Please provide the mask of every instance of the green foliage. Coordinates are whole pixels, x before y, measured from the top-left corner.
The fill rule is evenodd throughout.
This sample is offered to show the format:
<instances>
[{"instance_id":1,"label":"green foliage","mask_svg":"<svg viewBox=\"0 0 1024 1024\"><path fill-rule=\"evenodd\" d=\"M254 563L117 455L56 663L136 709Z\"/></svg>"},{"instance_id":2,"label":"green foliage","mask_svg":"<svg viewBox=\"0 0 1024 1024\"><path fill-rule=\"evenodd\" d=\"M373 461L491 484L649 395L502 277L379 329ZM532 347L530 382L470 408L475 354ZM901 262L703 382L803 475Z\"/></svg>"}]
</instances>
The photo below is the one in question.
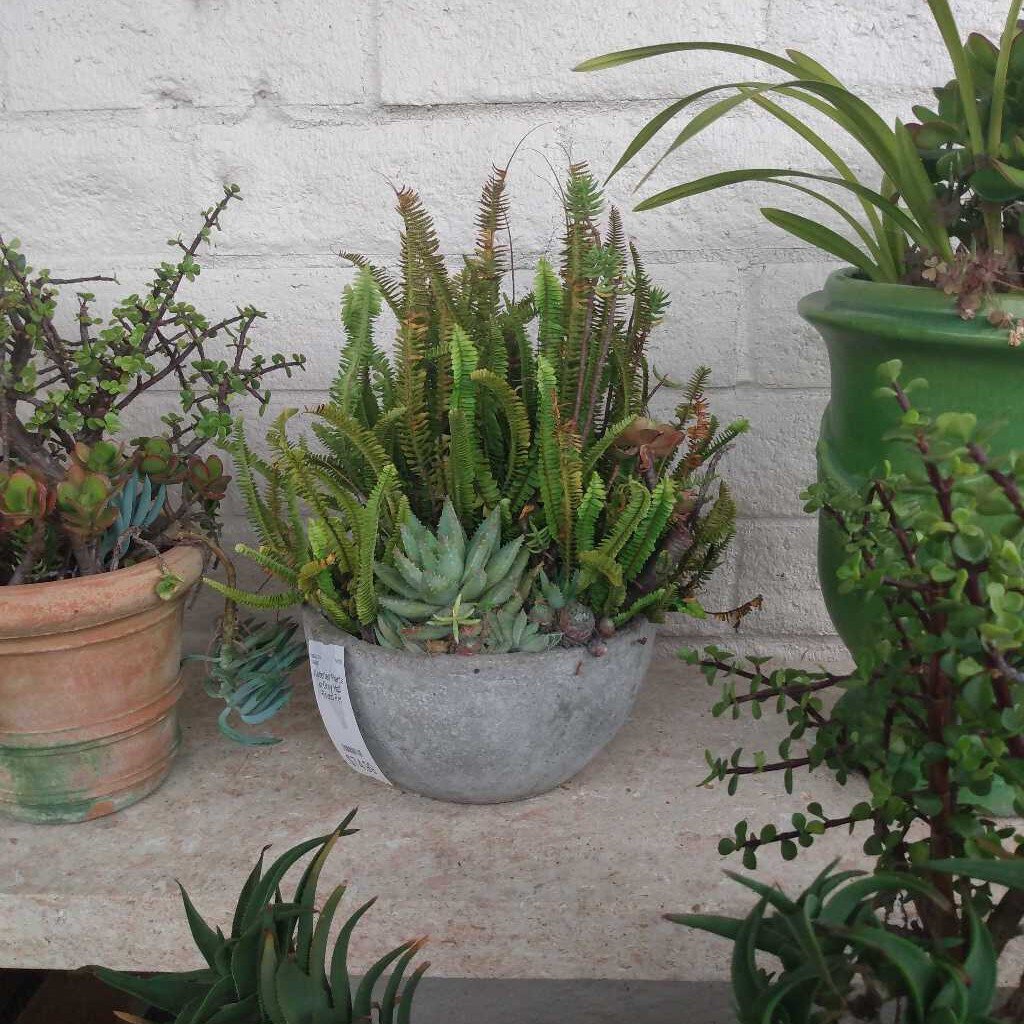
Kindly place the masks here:
<instances>
[{"instance_id":1,"label":"green foliage","mask_svg":"<svg viewBox=\"0 0 1024 1024\"><path fill-rule=\"evenodd\" d=\"M94 294L77 290L74 333L62 330L58 311L61 285L115 280L104 276L62 280L29 266L17 240L0 241L0 586L90 574L118 567L124 557L150 557L155 546L166 546L171 528L196 527L215 535L218 509L229 480L217 455L202 459L196 454L207 443L227 440L237 399L250 395L264 408L269 398L264 379L270 373L303 365L303 357L252 355L250 333L262 313L249 305L218 321L208 317L178 295L201 272L195 254L210 237L228 204L239 197L237 186L228 186L220 202L202 212L202 224L189 244L175 238L168 243L180 251L179 261L160 263L144 294L131 294L115 303L107 320L93 315ZM135 440L136 451L127 457L117 439L125 411L165 379L179 385L179 410L164 417L165 434ZM173 503L165 488L174 486Z\"/></svg>"},{"instance_id":2,"label":"green foliage","mask_svg":"<svg viewBox=\"0 0 1024 1024\"><path fill-rule=\"evenodd\" d=\"M931 941L911 928L889 928L878 908L913 898L943 908L946 900L929 884L906 872L866 874L854 871L836 872L831 864L794 901L777 889L738 875L729 876L758 895L758 903L744 919L700 914L669 914L668 920L733 941L731 981L738 1024L820 1024L855 1019L868 1021L899 1020L911 1024L989 1024L996 1019L996 959L991 936L976 914L968 911L969 925L964 940L954 947ZM768 955L782 968L771 972L758 964ZM1018 886L1024 879L1019 869L1015 875Z\"/></svg>"},{"instance_id":3,"label":"green foliage","mask_svg":"<svg viewBox=\"0 0 1024 1024\"><path fill-rule=\"evenodd\" d=\"M1022 287L1018 203L1024 195L1024 44L1018 22L1022 0L1011 0L998 46L976 33L963 42L947 0L927 1L954 68L955 79L935 90L937 108L913 107L919 123L888 125L869 104L813 59L792 49L783 56L747 46L712 42L679 42L620 51L585 61L575 70L594 71L669 53L712 51L748 58L782 73L781 81L743 81L708 86L674 101L649 121L629 144L612 171L616 174L683 112L692 115L654 166L739 106L752 104L799 135L830 168L826 174L783 168L761 168L714 173L661 191L643 201L637 209L649 209L733 184L755 181L781 186L821 203L843 223L844 235L797 213L765 207L761 213L778 227L852 265L870 280L935 285L958 297L960 312L968 318L994 293ZM867 153L877 168L877 183L866 184L827 139L807 124L807 112L821 115ZM1011 327L1008 317L995 308L989 316L995 325ZM711 100L693 115L696 103Z\"/></svg>"},{"instance_id":4,"label":"green foliage","mask_svg":"<svg viewBox=\"0 0 1024 1024\"><path fill-rule=\"evenodd\" d=\"M210 926L201 916L183 888L181 893L189 929L207 967L197 971L159 974L146 977L100 967L90 968L104 983L172 1016L176 1024L202 1024L231 1021L240 1024L291 1024L300 1020L312 1024L409 1024L413 994L428 964L415 968L402 989L404 975L425 939L409 940L374 962L356 986L349 974L348 949L353 930L375 901L366 902L346 919L331 946L330 934L346 885L337 886L317 909L316 890L324 864L339 838L352 835L353 810L332 833L293 846L264 870L262 854L243 885L228 934ZM280 887L288 871L305 855L312 854L290 901L283 900ZM373 991L391 967L391 973L376 1004ZM121 1012L119 1019L136 1022L141 1019Z\"/></svg>"},{"instance_id":5,"label":"green foliage","mask_svg":"<svg viewBox=\"0 0 1024 1024\"><path fill-rule=\"evenodd\" d=\"M396 193L402 226L400 267L396 278L359 255L349 257L361 270L343 298L344 349L328 403L312 411L315 442L288 438L286 416L269 432L270 460L256 459L239 431L235 441L240 483L260 545L253 559L288 588L281 599L224 591L250 606L309 602L342 628L393 646L461 647L464 634L480 649L544 650L549 641L530 629L532 596L518 591L518 577L542 568L584 607L593 636L596 618L614 615L621 626L640 611L656 616L685 607L713 571L733 533L734 504L715 472L723 451L746 427L744 420L722 428L707 407L703 369L684 387L654 376L644 355L648 337L664 314L669 299L651 281L615 210L601 228L602 194L585 165L573 165L564 189L565 230L560 267L541 259L532 293L518 300L502 292L508 271L506 171L496 170L482 191L476 244L456 274L448 271L430 218L412 190ZM494 560L514 550L516 560L491 582L504 596L490 608L478 580L460 560L428 569L415 545L430 536L420 524L439 524L437 539L452 534L455 521L463 534L492 537ZM650 419L649 400L661 388L679 388L684 397L670 423ZM397 315L399 329L391 356L378 346L376 322L385 305ZM562 631L566 642L581 642L582 623Z\"/></svg>"},{"instance_id":6,"label":"green foliage","mask_svg":"<svg viewBox=\"0 0 1024 1024\"><path fill-rule=\"evenodd\" d=\"M524 579L529 553L521 536L501 544L502 506L496 507L468 541L451 502L446 499L436 533L429 531L413 515L400 526L401 542L386 563L376 563L379 611L374 633L381 646L418 653L490 653L548 649L560 639L559 635L541 637L523 613Z\"/></svg>"},{"instance_id":7,"label":"green foliage","mask_svg":"<svg viewBox=\"0 0 1024 1024\"><path fill-rule=\"evenodd\" d=\"M206 664L207 674L204 684L208 695L223 700L226 706L218 717L218 727L226 737L244 745L269 745L279 742L275 737L241 732L231 723L234 714L247 726L259 725L272 717L289 702L291 694L291 673L307 657L304 643L293 639L297 627L293 624L257 623L247 620L238 624L228 643L222 637L211 655L187 655L184 661L198 661Z\"/></svg>"},{"instance_id":8,"label":"green foliage","mask_svg":"<svg viewBox=\"0 0 1024 1024\"><path fill-rule=\"evenodd\" d=\"M751 828L745 820L719 846L723 854L740 853L746 866L755 868L760 848L777 844L784 859L792 859L828 830L843 828L861 832L864 852L877 859L880 871L923 872L943 898L942 906L910 894L920 933L935 948L955 937L975 933L975 916L989 931L996 954L1018 932L1024 916L1024 839L1011 824L996 820L991 808L1009 803L1024 811L1024 744L1020 706L1024 700L1024 562L1024 503L1020 489L1024 456L993 456L986 441L992 433L971 414L946 412L929 418L908 396L924 382L901 383L899 361L880 366L881 396L898 404L902 418L896 435L916 457L905 474L884 465L860 494L822 483L806 492L806 510L823 515L845 536L846 558L839 570L840 589L872 603L879 615L874 646L857 652L855 669L848 674L767 667L767 658L740 658L714 647L684 657L701 666L710 683L726 677L714 713L737 717L748 707L757 718L767 706L785 717L787 728L776 757L738 750L726 758L708 753L708 782L726 782L732 794L743 777L781 771L787 792L793 793L796 772L826 766L842 785L854 773L865 776L869 795L839 814L827 813L817 801L792 815L792 828ZM1000 895L992 885L1012 887Z\"/></svg>"}]
</instances>

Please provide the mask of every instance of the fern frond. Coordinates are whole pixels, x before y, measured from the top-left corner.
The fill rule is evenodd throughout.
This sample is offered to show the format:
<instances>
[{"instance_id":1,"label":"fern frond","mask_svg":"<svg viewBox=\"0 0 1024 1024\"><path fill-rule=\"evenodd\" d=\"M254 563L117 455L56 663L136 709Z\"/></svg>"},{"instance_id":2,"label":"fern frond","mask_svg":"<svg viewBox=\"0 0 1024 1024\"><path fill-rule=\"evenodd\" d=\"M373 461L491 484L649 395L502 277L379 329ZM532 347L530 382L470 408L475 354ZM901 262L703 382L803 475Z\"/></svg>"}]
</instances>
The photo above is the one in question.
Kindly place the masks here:
<instances>
[{"instance_id":1,"label":"fern frond","mask_svg":"<svg viewBox=\"0 0 1024 1024\"><path fill-rule=\"evenodd\" d=\"M586 450L583 462L583 473L587 477L594 472L603 457L619 438L635 421L637 417L632 414L607 427L600 438L594 441Z\"/></svg>"},{"instance_id":2,"label":"fern frond","mask_svg":"<svg viewBox=\"0 0 1024 1024\"><path fill-rule=\"evenodd\" d=\"M253 548L243 543L237 543L234 551L250 559L268 573L294 586L298 577L295 567L289 565L265 548Z\"/></svg>"},{"instance_id":3,"label":"fern frond","mask_svg":"<svg viewBox=\"0 0 1024 1024\"><path fill-rule=\"evenodd\" d=\"M369 496L360 522L358 563L355 584L355 596L356 616L362 625L372 625L377 613L377 600L374 585L374 566L379 535L382 505L389 493L397 490L397 471L389 463L382 471L375 486Z\"/></svg>"},{"instance_id":4,"label":"fern frond","mask_svg":"<svg viewBox=\"0 0 1024 1024\"><path fill-rule=\"evenodd\" d=\"M507 245L496 240L507 232L509 207L506 194L507 168L494 167L484 186L479 204L476 222L477 232L475 255L485 275L497 280L507 271L509 259Z\"/></svg>"},{"instance_id":5,"label":"fern frond","mask_svg":"<svg viewBox=\"0 0 1024 1024\"><path fill-rule=\"evenodd\" d=\"M671 588L662 587L639 597L621 612L613 617L613 621L616 627L620 628L626 624L642 612L662 606L669 598L671 594Z\"/></svg>"},{"instance_id":6,"label":"fern frond","mask_svg":"<svg viewBox=\"0 0 1024 1024\"><path fill-rule=\"evenodd\" d=\"M375 477L379 475L390 462L387 453L371 430L363 426L339 406L332 403L326 403L308 410L314 415L325 421L339 436L335 436L321 424L314 424L313 429L322 442L329 447L340 458L348 458L352 450L358 454Z\"/></svg>"},{"instance_id":7,"label":"fern frond","mask_svg":"<svg viewBox=\"0 0 1024 1024\"><path fill-rule=\"evenodd\" d=\"M605 486L599 474L592 472L577 513L576 534L576 545L579 552L586 552L594 549L595 534L598 518L605 509L607 494Z\"/></svg>"},{"instance_id":8,"label":"fern frond","mask_svg":"<svg viewBox=\"0 0 1024 1024\"><path fill-rule=\"evenodd\" d=\"M553 365L557 363L561 353L563 330L563 302L562 287L557 275L547 260L540 259L534 281L534 300L538 321L538 332L539 354L543 356Z\"/></svg>"},{"instance_id":9,"label":"fern frond","mask_svg":"<svg viewBox=\"0 0 1024 1024\"><path fill-rule=\"evenodd\" d=\"M339 256L362 270L366 270L371 274L379 289L383 298L397 318L401 316L403 305L401 288L387 270L372 263L360 254L349 252L340 252Z\"/></svg>"},{"instance_id":10,"label":"fern frond","mask_svg":"<svg viewBox=\"0 0 1024 1024\"><path fill-rule=\"evenodd\" d=\"M561 423L558 401L558 381L551 363L542 355L537 360L538 376L538 472L543 508L549 531L558 544L566 565L572 565L574 560L574 530L576 515L582 496L582 468L579 447L579 439L571 427Z\"/></svg>"},{"instance_id":11,"label":"fern frond","mask_svg":"<svg viewBox=\"0 0 1024 1024\"><path fill-rule=\"evenodd\" d=\"M271 467L256 457L247 443L242 420L238 417L234 424L233 440L230 447L235 467L237 481L246 505L249 521L261 542L268 545L287 547L279 521L264 501L256 482L256 472L270 478L273 474Z\"/></svg>"},{"instance_id":12,"label":"fern frond","mask_svg":"<svg viewBox=\"0 0 1024 1024\"><path fill-rule=\"evenodd\" d=\"M212 578L204 577L204 582L227 599L237 604L261 610L281 610L301 604L303 599L302 593L296 589L272 594L252 593L222 583Z\"/></svg>"},{"instance_id":13,"label":"fern frond","mask_svg":"<svg viewBox=\"0 0 1024 1024\"><path fill-rule=\"evenodd\" d=\"M663 477L652 491L650 505L646 514L622 549L620 560L623 566L623 573L627 582L633 580L640 572L654 553L674 511L678 496L674 482L669 477Z\"/></svg>"},{"instance_id":14,"label":"fern frond","mask_svg":"<svg viewBox=\"0 0 1024 1024\"><path fill-rule=\"evenodd\" d=\"M365 426L372 426L380 415L371 384L371 369L377 361L373 337L373 325L381 310L381 292L370 270L366 268L361 270L355 282L344 289L342 304L342 317L346 338L341 354L339 369L330 389L331 403L347 415L355 417Z\"/></svg>"},{"instance_id":15,"label":"fern frond","mask_svg":"<svg viewBox=\"0 0 1024 1024\"><path fill-rule=\"evenodd\" d=\"M506 494L516 491L529 469L529 456L531 440L529 413L521 398L504 379L488 369L477 369L470 374L472 380L486 389L493 395L503 415L509 431L508 460L502 491Z\"/></svg>"},{"instance_id":16,"label":"fern frond","mask_svg":"<svg viewBox=\"0 0 1024 1024\"><path fill-rule=\"evenodd\" d=\"M626 507L610 526L609 531L598 546L598 550L616 559L627 543L634 535L646 517L652 501L652 494L644 485L635 480L630 480L628 484L629 500Z\"/></svg>"}]
</instances>

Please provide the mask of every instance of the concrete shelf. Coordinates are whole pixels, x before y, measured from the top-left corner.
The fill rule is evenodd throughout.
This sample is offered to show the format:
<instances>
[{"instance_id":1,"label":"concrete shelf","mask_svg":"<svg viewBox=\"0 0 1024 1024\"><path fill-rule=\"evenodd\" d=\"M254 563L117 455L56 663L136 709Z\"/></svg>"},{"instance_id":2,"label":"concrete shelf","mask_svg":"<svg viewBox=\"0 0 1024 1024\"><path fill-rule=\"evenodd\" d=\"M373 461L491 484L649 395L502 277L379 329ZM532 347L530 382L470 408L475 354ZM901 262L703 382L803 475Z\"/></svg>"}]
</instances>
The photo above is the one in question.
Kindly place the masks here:
<instances>
[{"instance_id":1,"label":"concrete shelf","mask_svg":"<svg viewBox=\"0 0 1024 1024\"><path fill-rule=\"evenodd\" d=\"M836 812L858 796L838 789L825 774L798 777L795 795L787 799L779 778L746 780L731 800L722 787L699 788L705 748L773 751L778 731L770 715L760 723L713 718L709 712L714 692L663 643L629 725L591 767L556 791L522 803L477 808L439 803L391 789L347 770L329 743L314 708L307 675L297 679L293 704L273 725L284 742L269 748L243 749L221 738L214 727L218 708L194 685L185 701L183 747L176 769L162 789L132 809L87 824L49 827L2 822L0 835L0 967L73 968L90 962L139 971L201 967L185 925L175 882L180 878L209 922L227 927L234 899L262 844L277 850L329 829L355 806L362 832L341 842L323 872L322 889L350 879L349 907L377 893L381 898L357 933L352 956L356 968L404 938L430 933L431 974L440 977L667 980L717 978L727 966L727 947L661 920L664 911L742 909L750 905L742 889L724 877L717 842L739 818L782 825L811 798ZM860 840L843 832L825 840L783 870L775 854L764 856L760 876L793 889L837 856L845 866L861 865Z\"/></svg>"}]
</instances>

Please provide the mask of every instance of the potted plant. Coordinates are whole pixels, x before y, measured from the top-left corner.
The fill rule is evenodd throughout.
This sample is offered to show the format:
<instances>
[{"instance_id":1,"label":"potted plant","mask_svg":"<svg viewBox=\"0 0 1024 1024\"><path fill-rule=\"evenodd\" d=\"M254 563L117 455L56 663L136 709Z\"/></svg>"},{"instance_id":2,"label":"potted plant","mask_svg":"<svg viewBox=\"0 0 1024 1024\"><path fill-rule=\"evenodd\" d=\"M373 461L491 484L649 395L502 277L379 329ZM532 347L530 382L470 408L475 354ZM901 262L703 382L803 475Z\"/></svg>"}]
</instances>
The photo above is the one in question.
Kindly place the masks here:
<instances>
[{"instance_id":1,"label":"potted plant","mask_svg":"<svg viewBox=\"0 0 1024 1024\"><path fill-rule=\"evenodd\" d=\"M471 802L510 801L547 790L578 772L624 723L651 656L654 622L668 610L699 611L694 596L717 565L734 529L734 500L714 472L725 449L747 426L742 420L721 429L703 392L709 371L698 368L668 423L651 419L649 405L654 392L674 386L648 366L645 345L669 301L653 284L615 209L601 233L602 195L586 166L575 165L564 187L565 234L560 274L542 259L529 295L502 294L510 275L505 170L496 170L482 193L475 249L455 275L446 268L430 218L413 190L397 192L403 229L398 277L353 254L361 273L344 295L345 347L328 403L312 411L314 440L287 434L292 412L285 413L269 433L271 460L257 458L237 434L236 465L259 547L240 549L288 588L284 592L250 594L211 580L228 598L264 610L304 604L308 639L342 648L348 689L369 754L386 777L401 787L441 799ZM379 347L373 331L385 304L399 322L392 356Z\"/></svg>"},{"instance_id":2,"label":"potted plant","mask_svg":"<svg viewBox=\"0 0 1024 1024\"><path fill-rule=\"evenodd\" d=\"M707 755L710 783L726 783L730 794L750 775L780 772L790 794L801 771L827 768L842 785L856 772L866 777L867 796L837 809L813 801L791 815L791 827L740 821L718 849L755 869L762 849L775 846L787 862L832 829L860 835L865 853L876 860L876 874L852 881L851 873L825 873L797 900L749 879L762 902L745 922L687 915L675 919L736 940L734 979L741 1019L775 1024L844 1019L969 1022L1024 1021L1024 981L999 999L995 988L997 960L1024 923L1024 838L1012 822L998 821L990 808L997 801L1024 812L1024 748L1021 702L1024 679L1024 505L1021 494L1024 459L994 454L988 442L992 432L972 414L948 411L930 418L912 404L897 360L879 368L883 390L902 417L898 442L910 456L908 471L884 468L856 494L829 480L809 489L807 509L827 515L847 541L838 586L873 598L885 610L872 646L858 649L851 673L769 667L765 658L740 658L717 648L685 653L686 660L699 664L710 682L726 677L715 715L774 708L787 724L777 753ZM755 947L779 957L783 970L771 979L752 966Z\"/></svg>"},{"instance_id":3,"label":"potted plant","mask_svg":"<svg viewBox=\"0 0 1024 1024\"><path fill-rule=\"evenodd\" d=\"M252 355L250 332L262 313L249 305L220 320L206 317L178 294L200 271L196 255L239 190L231 185L218 203L203 213L201 226L190 242L174 239L178 260L158 266L144 294L129 295L114 306L107 321L93 314L94 294L78 290L71 332L64 329L58 308L59 286L114 279L95 277L61 280L29 267L17 241L0 241L0 811L31 822L75 821L115 811L146 795L165 778L178 744L176 705L183 685L179 671L183 601L202 573L201 544L211 544L228 480L221 457L201 450L228 437L234 400L247 395L266 405L266 374L302 365L302 357ZM164 433L135 439L129 448L120 439L123 418L133 404L149 401L160 384L178 388L178 410L163 416Z\"/></svg>"},{"instance_id":4,"label":"potted plant","mask_svg":"<svg viewBox=\"0 0 1024 1024\"><path fill-rule=\"evenodd\" d=\"M1024 33L1017 24L1022 2L1012 0L998 45L977 34L963 42L947 0L927 0L953 65L954 79L934 90L935 103L913 107L914 122L889 124L818 62L794 50L783 56L750 47L725 43L679 42L628 50L585 61L579 70L596 70L665 53L710 50L747 57L783 73L780 81L745 81L710 86L677 100L645 125L617 162L617 172L677 116L704 98L710 102L687 122L666 151L669 155L737 106L750 103L799 134L831 168L827 174L773 167L723 171L670 187L644 200L637 209L651 209L711 190L749 181L778 185L814 203L835 228L797 212L765 207L763 214L774 225L852 266L831 275L824 288L801 301L800 312L823 334L831 364L832 397L823 417L818 455L820 478L858 488L882 458L906 459L902 450L887 440L898 414L879 415L870 400L875 365L899 357L912 375L928 378L938 408L969 408L1001 428L993 441L998 452L1024 446L1024 419L1019 416L1017 377L1023 355L1017 350L1024 335L1024 298L1021 294L1024 247L1018 221L1024 194ZM833 621L849 646L868 644L882 609L837 591L835 572L843 557L840 535L823 519L819 535L820 580ZM862 148L877 167L876 181L859 178L832 143L801 115L821 115L830 127Z\"/></svg>"},{"instance_id":5,"label":"potted plant","mask_svg":"<svg viewBox=\"0 0 1024 1024\"><path fill-rule=\"evenodd\" d=\"M181 893L190 932L207 967L194 971L158 974L148 977L96 966L90 970L107 985L138 999L180 1024L232 1021L238 1024L290 1024L294 1021L315 1021L319 1024L410 1024L414 992L430 963L418 964L403 985L405 973L426 941L425 937L404 942L371 965L357 982L349 975L348 946L357 924L375 903L375 897L358 908L343 922L332 943L330 932L347 886L339 884L318 906L317 887L324 864L339 838L355 834L353 810L332 833L305 841L286 851L264 870L262 853L243 886L228 933L210 926L199 914L183 887ZM292 867L308 854L312 854L290 901L283 900L279 886ZM146 1018L118 1011L116 1017L131 1024L145 1024ZM375 988L386 978L379 1000L373 1000Z\"/></svg>"}]
</instances>

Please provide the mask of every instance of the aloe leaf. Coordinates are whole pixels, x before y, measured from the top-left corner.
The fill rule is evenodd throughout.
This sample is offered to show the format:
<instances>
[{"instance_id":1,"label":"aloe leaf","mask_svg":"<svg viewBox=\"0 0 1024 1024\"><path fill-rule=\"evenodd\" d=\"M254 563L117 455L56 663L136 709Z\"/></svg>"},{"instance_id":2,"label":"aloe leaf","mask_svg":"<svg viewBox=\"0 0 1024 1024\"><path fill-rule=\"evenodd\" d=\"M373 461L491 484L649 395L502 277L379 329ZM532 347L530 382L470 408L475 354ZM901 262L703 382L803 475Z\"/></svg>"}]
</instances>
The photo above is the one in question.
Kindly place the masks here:
<instances>
[{"instance_id":1,"label":"aloe leaf","mask_svg":"<svg viewBox=\"0 0 1024 1024\"><path fill-rule=\"evenodd\" d=\"M925 862L923 866L926 870L946 874L962 875L977 880L989 882L1010 888L1024 890L1024 858L981 860L966 858L952 858Z\"/></svg>"},{"instance_id":2,"label":"aloe leaf","mask_svg":"<svg viewBox=\"0 0 1024 1024\"><path fill-rule=\"evenodd\" d=\"M205 1024L248 1024L254 1019L258 1019L259 1009L258 996L254 993L238 1002L224 1006L213 1014Z\"/></svg>"},{"instance_id":3,"label":"aloe leaf","mask_svg":"<svg viewBox=\"0 0 1024 1024\"><path fill-rule=\"evenodd\" d=\"M329 980L335 1008L339 1010L339 1024L350 1024L352 1008L350 979L348 965L348 948L352 933L361 918L376 903L376 898L372 898L354 911L342 926L336 941L331 960Z\"/></svg>"},{"instance_id":4,"label":"aloe leaf","mask_svg":"<svg viewBox=\"0 0 1024 1024\"><path fill-rule=\"evenodd\" d=\"M849 931L849 937L858 944L881 953L887 962L899 972L906 984L908 994L918 1019L923 1019L925 1006L935 978L935 971L931 957L923 949L912 942L876 926L857 926Z\"/></svg>"},{"instance_id":5,"label":"aloe leaf","mask_svg":"<svg viewBox=\"0 0 1024 1024\"><path fill-rule=\"evenodd\" d=\"M263 1014L271 1024L288 1024L283 1014L278 998L276 984L276 977L279 961L273 931L268 929L263 932L259 965L259 982L258 991L259 1003Z\"/></svg>"},{"instance_id":6,"label":"aloe leaf","mask_svg":"<svg viewBox=\"0 0 1024 1024\"><path fill-rule=\"evenodd\" d=\"M770 987L762 1003L762 1008L759 1019L760 1024L776 1024L781 1020L790 1020L789 1016L779 1016L776 1012L793 993L804 987L813 988L818 976L817 965L804 964Z\"/></svg>"},{"instance_id":7,"label":"aloe leaf","mask_svg":"<svg viewBox=\"0 0 1024 1024\"><path fill-rule=\"evenodd\" d=\"M179 889L191 934L200 952L209 965L213 968L218 950L223 944L224 940L216 931L209 926L198 912L183 886L178 882Z\"/></svg>"},{"instance_id":8,"label":"aloe leaf","mask_svg":"<svg viewBox=\"0 0 1024 1024\"><path fill-rule=\"evenodd\" d=\"M305 854L324 845L336 833L333 832L301 843L287 851L274 861L265 874L254 887L248 898L247 906L242 918L242 931L254 924L265 906L270 902L282 879L289 869ZM342 835L346 825L351 819L351 814L339 828Z\"/></svg>"},{"instance_id":9,"label":"aloe leaf","mask_svg":"<svg viewBox=\"0 0 1024 1024\"><path fill-rule=\"evenodd\" d=\"M133 974L95 966L87 969L105 984L127 994L138 998L149 1005L172 1014L180 1014L184 1007L198 998L214 983L216 976L210 969L140 978Z\"/></svg>"},{"instance_id":10,"label":"aloe leaf","mask_svg":"<svg viewBox=\"0 0 1024 1024\"><path fill-rule=\"evenodd\" d=\"M325 1014L330 1008L327 992L322 988L310 983L310 978L292 958L284 958L278 966L275 979L277 999L283 1016L288 1024L313 1024L315 1017Z\"/></svg>"},{"instance_id":11,"label":"aloe leaf","mask_svg":"<svg viewBox=\"0 0 1024 1024\"><path fill-rule=\"evenodd\" d=\"M353 1017L356 1022L364 1018L369 1019L372 1011L372 1000L373 990L377 982L391 964L398 959L412 947L416 946L419 940L414 940L402 944L382 957L372 964L360 981L353 999Z\"/></svg>"},{"instance_id":12,"label":"aloe leaf","mask_svg":"<svg viewBox=\"0 0 1024 1024\"><path fill-rule=\"evenodd\" d=\"M311 941L308 957L308 969L310 976L324 988L328 988L326 970L326 954L331 926L338 907L347 887L343 884L336 887L327 898L318 916Z\"/></svg>"},{"instance_id":13,"label":"aloe leaf","mask_svg":"<svg viewBox=\"0 0 1024 1024\"><path fill-rule=\"evenodd\" d=\"M735 941L740 935L745 919L716 915L684 913L663 915L669 921ZM790 943L773 930L762 928L757 935L757 948L765 952L778 956Z\"/></svg>"},{"instance_id":14,"label":"aloe leaf","mask_svg":"<svg viewBox=\"0 0 1024 1024\"><path fill-rule=\"evenodd\" d=\"M398 1009L396 1024L410 1024L413 996L424 974L430 966L430 962L424 962L416 968L405 987L402 994Z\"/></svg>"},{"instance_id":15,"label":"aloe leaf","mask_svg":"<svg viewBox=\"0 0 1024 1024\"><path fill-rule=\"evenodd\" d=\"M399 991L404 974L410 963L422 947L425 939L415 941L398 961L390 975L380 1001L379 1016L379 1024L394 1024L394 1015L398 1000Z\"/></svg>"},{"instance_id":16,"label":"aloe leaf","mask_svg":"<svg viewBox=\"0 0 1024 1024\"><path fill-rule=\"evenodd\" d=\"M836 925L852 924L851 918L858 907L867 900L884 893L910 892L917 896L926 898L939 905L944 905L946 901L932 885L907 873L887 873L866 876L844 886L822 906L819 916L821 921Z\"/></svg>"},{"instance_id":17,"label":"aloe leaf","mask_svg":"<svg viewBox=\"0 0 1024 1024\"><path fill-rule=\"evenodd\" d=\"M753 1018L763 998L765 985L759 973L755 957L757 946L757 934L762 923L768 902L762 898L748 917L743 920L734 945L731 970L732 986L739 1017L744 1021Z\"/></svg>"},{"instance_id":18,"label":"aloe leaf","mask_svg":"<svg viewBox=\"0 0 1024 1024\"><path fill-rule=\"evenodd\" d=\"M798 905L783 894L779 889L761 882L753 878L726 870L725 874L740 884L750 889L762 899L784 915L791 915L797 911Z\"/></svg>"},{"instance_id":19,"label":"aloe leaf","mask_svg":"<svg viewBox=\"0 0 1024 1024\"><path fill-rule=\"evenodd\" d=\"M970 928L970 944L963 965L967 983L967 1000L968 1008L972 1015L980 1017L988 1013L996 993L998 956L995 950L991 934L970 903L966 902L965 906Z\"/></svg>"},{"instance_id":20,"label":"aloe leaf","mask_svg":"<svg viewBox=\"0 0 1024 1024\"><path fill-rule=\"evenodd\" d=\"M310 948L314 927L314 919L313 914L318 882L325 862L340 836L340 832L336 830L310 861L296 889L294 901L307 912L298 919L295 951L299 967L305 972L310 971Z\"/></svg>"}]
</instances>

